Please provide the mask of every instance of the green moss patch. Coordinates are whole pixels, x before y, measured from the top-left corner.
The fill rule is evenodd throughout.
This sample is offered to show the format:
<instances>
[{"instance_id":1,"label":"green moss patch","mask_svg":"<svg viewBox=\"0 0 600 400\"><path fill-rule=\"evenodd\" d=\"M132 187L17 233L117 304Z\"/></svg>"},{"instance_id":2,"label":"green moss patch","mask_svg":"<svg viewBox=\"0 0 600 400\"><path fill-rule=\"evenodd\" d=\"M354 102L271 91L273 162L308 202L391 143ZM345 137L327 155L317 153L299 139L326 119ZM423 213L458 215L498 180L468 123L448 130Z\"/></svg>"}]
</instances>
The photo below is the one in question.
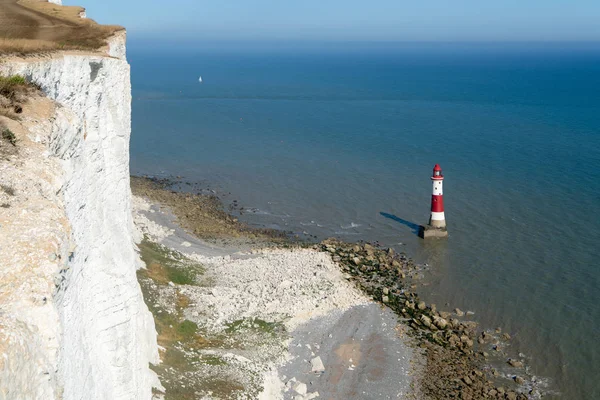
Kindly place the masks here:
<instances>
[{"instance_id":1,"label":"green moss patch","mask_svg":"<svg viewBox=\"0 0 600 400\"><path fill-rule=\"evenodd\" d=\"M259 333L264 333L268 334L272 336L276 336L282 333L285 329L282 323L276 322L268 322L258 318L253 318L251 319L245 319L237 320L228 324L225 332L230 334L235 333L241 333L249 331L253 331Z\"/></svg>"},{"instance_id":2,"label":"green moss patch","mask_svg":"<svg viewBox=\"0 0 600 400\"><path fill-rule=\"evenodd\" d=\"M188 259L181 254L170 250L165 247L151 241L144 239L140 245L141 258L147 266L147 276L159 284L167 284L170 282L181 285L194 285L198 276L204 274L205 270L201 265Z\"/></svg>"},{"instance_id":3,"label":"green moss patch","mask_svg":"<svg viewBox=\"0 0 600 400\"><path fill-rule=\"evenodd\" d=\"M196 399L209 392L216 398L238 398L241 392L248 392L242 384L226 374L222 377L209 374L197 373L202 366L212 369L228 367L227 360L211 352L226 347L222 337L208 337L203 335L196 323L184 317L184 311L190 304L190 299L176 286L181 285L191 285L200 286L207 281L203 277L206 268L178 253L145 239L139 246L142 259L146 264L147 268L138 271L138 278L146 304L153 314L158 335L158 343L165 350L161 352L161 364L151 365L151 369L156 372L166 390L164 394L165 400L179 400ZM205 350L210 350L209 354L202 354ZM169 305L168 309L160 304ZM175 283L175 288L168 284ZM167 295L169 302L165 301Z\"/></svg>"}]
</instances>

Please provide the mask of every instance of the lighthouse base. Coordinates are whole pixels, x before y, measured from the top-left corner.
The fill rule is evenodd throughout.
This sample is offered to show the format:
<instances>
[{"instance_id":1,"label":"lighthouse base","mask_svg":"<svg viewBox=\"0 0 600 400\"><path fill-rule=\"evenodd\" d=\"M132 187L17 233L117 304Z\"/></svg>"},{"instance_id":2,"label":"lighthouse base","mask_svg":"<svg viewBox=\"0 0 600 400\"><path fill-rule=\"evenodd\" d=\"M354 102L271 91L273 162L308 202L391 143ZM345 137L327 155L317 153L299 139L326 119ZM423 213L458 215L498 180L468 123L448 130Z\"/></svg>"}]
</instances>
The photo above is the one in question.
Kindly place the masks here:
<instances>
[{"instance_id":1,"label":"lighthouse base","mask_svg":"<svg viewBox=\"0 0 600 400\"><path fill-rule=\"evenodd\" d=\"M433 238L443 238L448 237L448 232L446 227L436 227L429 225L421 225L419 228L419 236L424 239Z\"/></svg>"}]
</instances>

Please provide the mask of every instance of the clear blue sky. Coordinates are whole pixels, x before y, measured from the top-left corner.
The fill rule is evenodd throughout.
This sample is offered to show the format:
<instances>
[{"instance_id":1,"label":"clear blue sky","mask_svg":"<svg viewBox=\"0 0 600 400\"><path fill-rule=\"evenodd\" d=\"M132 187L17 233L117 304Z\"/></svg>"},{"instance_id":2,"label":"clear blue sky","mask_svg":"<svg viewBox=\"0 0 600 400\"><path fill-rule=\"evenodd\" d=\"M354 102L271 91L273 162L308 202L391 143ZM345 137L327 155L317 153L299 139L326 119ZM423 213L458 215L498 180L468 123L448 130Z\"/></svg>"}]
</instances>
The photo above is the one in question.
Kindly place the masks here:
<instances>
[{"instance_id":1,"label":"clear blue sky","mask_svg":"<svg viewBox=\"0 0 600 400\"><path fill-rule=\"evenodd\" d=\"M446 41L600 41L600 0L364 0L214 0L210 1L190 0L64 0L64 4L85 6L89 16L102 23L113 23L124 25L134 36L155 36L168 32L177 38L205 40L287 40Z\"/></svg>"}]
</instances>

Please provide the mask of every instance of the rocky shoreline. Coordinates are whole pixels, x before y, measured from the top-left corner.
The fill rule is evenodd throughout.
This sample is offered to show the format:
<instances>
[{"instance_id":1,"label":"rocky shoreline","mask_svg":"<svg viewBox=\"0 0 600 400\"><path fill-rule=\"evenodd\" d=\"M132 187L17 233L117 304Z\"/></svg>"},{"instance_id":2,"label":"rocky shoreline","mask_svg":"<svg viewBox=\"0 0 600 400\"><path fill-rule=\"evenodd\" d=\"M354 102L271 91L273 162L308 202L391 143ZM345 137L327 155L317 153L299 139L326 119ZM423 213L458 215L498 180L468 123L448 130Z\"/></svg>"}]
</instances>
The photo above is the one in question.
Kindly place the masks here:
<instances>
[{"instance_id":1,"label":"rocky shoreline","mask_svg":"<svg viewBox=\"0 0 600 400\"><path fill-rule=\"evenodd\" d=\"M427 360L420 383L421 390L427 398L440 399L452 398L469 399L528 399L527 395L518 391L516 385L524 383L524 378L516 374L511 388L495 384L494 369L484 367L489 354L482 349L488 344L497 348L498 336L478 329L478 324L473 321L459 320L466 314L457 308L454 313L438 310L435 304L428 305L420 299L414 290L417 286L413 282L418 279L419 267L403 254L398 254L392 249L382 249L367 243L351 244L328 238L316 247L331 254L334 261L338 262L342 269L357 286L364 292L391 309L402 318L425 353ZM514 368L516 373L524 368L523 360L508 359L507 363ZM505 333L501 339L510 340L510 336ZM536 395L533 391L529 395Z\"/></svg>"},{"instance_id":2,"label":"rocky shoreline","mask_svg":"<svg viewBox=\"0 0 600 400\"><path fill-rule=\"evenodd\" d=\"M387 307L395 313L414 341L415 345L423 355L424 360L414 397L436 399L456 398L467 399L523 399L540 397L535 388L524 391L526 376L523 360L515 358L505 360L510 374L501 374L487 364L490 358L503 356L502 348L511 337L507 334L501 335L501 330L484 331L479 328L476 322L465 320L463 312L457 309L452 313L440 310L433 304L427 304L421 300L416 292L422 268L405 255L367 243L346 243L331 238L318 244L293 242L287 239L288 234L276 231L256 230L242 223L225 212L219 199L214 196L179 192L171 190L172 181L132 177L132 189L135 195L142 196L169 207L177 218L178 223L188 231L203 239L218 243L244 245L250 248L308 248L328 255L340 269L345 279L375 301ZM487 349L497 349L497 354L490 355Z\"/></svg>"}]
</instances>

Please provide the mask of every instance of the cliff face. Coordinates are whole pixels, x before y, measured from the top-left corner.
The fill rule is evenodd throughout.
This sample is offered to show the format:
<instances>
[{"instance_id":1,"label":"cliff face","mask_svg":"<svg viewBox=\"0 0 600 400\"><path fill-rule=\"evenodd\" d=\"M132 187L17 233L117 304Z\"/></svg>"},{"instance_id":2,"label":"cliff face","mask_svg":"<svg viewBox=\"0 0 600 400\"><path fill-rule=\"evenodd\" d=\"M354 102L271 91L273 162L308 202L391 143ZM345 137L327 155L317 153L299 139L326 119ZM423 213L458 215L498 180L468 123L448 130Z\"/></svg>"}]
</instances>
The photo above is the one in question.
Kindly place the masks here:
<instances>
[{"instance_id":1,"label":"cliff face","mask_svg":"<svg viewBox=\"0 0 600 400\"><path fill-rule=\"evenodd\" d=\"M60 245L65 253L64 264L54 277L55 291L53 296L60 324L56 341L59 347L56 359L56 386L65 399L150 399L152 385L159 385L148 364L158 362L154 321L144 302L136 277L136 270L141 263L135 249L129 180L129 146L131 115L130 69L125 59L124 35L113 38L106 57L100 54L61 54L39 59L14 59L0 66L0 72L7 75L19 74L38 84L46 95L58 104L52 116L48 144L53 156L61 160L57 185L69 227L68 241ZM31 393L18 398L53 398ZM19 374L18 364L12 374Z\"/></svg>"}]
</instances>

